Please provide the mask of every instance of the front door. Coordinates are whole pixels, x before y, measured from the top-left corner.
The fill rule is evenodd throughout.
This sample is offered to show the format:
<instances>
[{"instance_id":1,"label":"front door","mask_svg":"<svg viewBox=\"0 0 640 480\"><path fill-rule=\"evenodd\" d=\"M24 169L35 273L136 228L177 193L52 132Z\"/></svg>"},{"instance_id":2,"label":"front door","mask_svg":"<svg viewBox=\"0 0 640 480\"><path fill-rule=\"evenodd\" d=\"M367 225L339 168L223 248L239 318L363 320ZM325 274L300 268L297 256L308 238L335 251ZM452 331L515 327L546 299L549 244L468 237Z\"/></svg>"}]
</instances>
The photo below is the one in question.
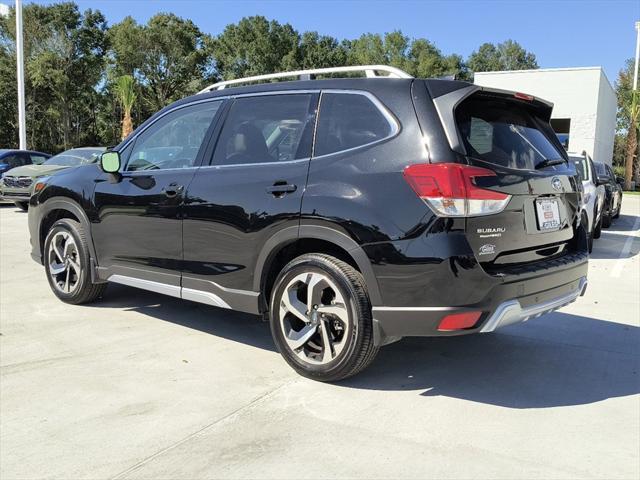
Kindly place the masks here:
<instances>
[{"instance_id":1,"label":"front door","mask_svg":"<svg viewBox=\"0 0 640 480\"><path fill-rule=\"evenodd\" d=\"M236 98L231 106L218 137L210 166L202 166L187 191L184 208L184 246L183 297L216 305L256 313L259 294L254 289L254 270L261 248L274 233L285 228L298 229L302 196L305 189L312 143L318 97L316 93L300 93L292 92Z\"/></svg>"},{"instance_id":2,"label":"front door","mask_svg":"<svg viewBox=\"0 0 640 480\"><path fill-rule=\"evenodd\" d=\"M117 181L105 174L96 187L94 196L95 216L92 226L92 236L97 254L100 276L118 282L149 289L176 296L180 295L180 273L182 257L182 224L181 211L185 192L202 158L202 149L222 100L201 102L177 108L160 117L137 136L122 154L123 170Z\"/></svg>"}]
</instances>

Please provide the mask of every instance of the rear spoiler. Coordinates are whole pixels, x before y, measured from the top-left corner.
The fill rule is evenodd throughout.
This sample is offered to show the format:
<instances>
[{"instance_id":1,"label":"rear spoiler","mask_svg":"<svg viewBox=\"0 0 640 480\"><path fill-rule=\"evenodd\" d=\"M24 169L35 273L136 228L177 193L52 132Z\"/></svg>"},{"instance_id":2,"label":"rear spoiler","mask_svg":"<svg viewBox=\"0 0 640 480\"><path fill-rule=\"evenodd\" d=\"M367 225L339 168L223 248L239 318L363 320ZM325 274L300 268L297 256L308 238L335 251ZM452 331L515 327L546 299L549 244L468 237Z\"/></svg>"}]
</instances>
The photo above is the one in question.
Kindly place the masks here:
<instances>
[{"instance_id":1,"label":"rear spoiler","mask_svg":"<svg viewBox=\"0 0 640 480\"><path fill-rule=\"evenodd\" d=\"M543 119L547 122L550 120L553 107L553 103L548 101L528 94L517 92L481 86L459 81L451 81L447 82L435 80L426 80L427 88L432 98L449 144L452 150L463 155L467 154L457 128L455 118L455 108L464 100L475 93L482 92L488 95L505 99L509 98L535 108Z\"/></svg>"}]
</instances>

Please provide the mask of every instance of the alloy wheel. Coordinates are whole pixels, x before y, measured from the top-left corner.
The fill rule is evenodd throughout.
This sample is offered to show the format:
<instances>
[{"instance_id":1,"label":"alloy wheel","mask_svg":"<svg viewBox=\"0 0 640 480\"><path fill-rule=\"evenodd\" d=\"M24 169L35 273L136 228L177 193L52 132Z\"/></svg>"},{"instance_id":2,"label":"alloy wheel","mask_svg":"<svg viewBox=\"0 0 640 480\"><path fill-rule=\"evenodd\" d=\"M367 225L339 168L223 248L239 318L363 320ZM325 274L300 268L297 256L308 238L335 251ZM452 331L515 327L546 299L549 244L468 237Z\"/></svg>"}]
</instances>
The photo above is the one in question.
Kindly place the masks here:
<instances>
[{"instance_id":1,"label":"alloy wheel","mask_svg":"<svg viewBox=\"0 0 640 480\"><path fill-rule=\"evenodd\" d=\"M328 276L319 273L311 272L297 275L288 283L282 294L279 311L279 323L285 340L290 349L302 360L308 363L318 365L326 364L337 358L344 349L350 334L351 325L347 305L343 296L335 284Z\"/></svg>"},{"instance_id":2,"label":"alloy wheel","mask_svg":"<svg viewBox=\"0 0 640 480\"><path fill-rule=\"evenodd\" d=\"M60 231L55 233L49 244L48 257L48 267L50 275L56 288L61 292L67 294L73 293L80 283L81 273L81 268L78 247L72 235L65 231Z\"/></svg>"}]
</instances>

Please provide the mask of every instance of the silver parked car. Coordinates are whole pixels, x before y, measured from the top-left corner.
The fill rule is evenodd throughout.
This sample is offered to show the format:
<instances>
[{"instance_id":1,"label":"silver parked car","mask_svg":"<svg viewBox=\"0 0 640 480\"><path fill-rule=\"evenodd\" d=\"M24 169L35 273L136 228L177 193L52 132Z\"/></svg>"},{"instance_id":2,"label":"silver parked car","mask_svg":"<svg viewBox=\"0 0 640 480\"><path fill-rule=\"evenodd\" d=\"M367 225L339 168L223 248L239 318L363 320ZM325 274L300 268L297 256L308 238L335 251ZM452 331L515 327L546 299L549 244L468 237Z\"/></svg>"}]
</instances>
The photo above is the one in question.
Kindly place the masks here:
<instances>
[{"instance_id":1,"label":"silver parked car","mask_svg":"<svg viewBox=\"0 0 640 480\"><path fill-rule=\"evenodd\" d=\"M581 154L568 152L570 158L575 164L576 170L579 178L582 182L584 191L582 207L586 214L588 219L588 230L589 252L592 252L593 240L600 237L602 225L602 215L605 198L605 185L599 182L592 159L584 151Z\"/></svg>"}]
</instances>

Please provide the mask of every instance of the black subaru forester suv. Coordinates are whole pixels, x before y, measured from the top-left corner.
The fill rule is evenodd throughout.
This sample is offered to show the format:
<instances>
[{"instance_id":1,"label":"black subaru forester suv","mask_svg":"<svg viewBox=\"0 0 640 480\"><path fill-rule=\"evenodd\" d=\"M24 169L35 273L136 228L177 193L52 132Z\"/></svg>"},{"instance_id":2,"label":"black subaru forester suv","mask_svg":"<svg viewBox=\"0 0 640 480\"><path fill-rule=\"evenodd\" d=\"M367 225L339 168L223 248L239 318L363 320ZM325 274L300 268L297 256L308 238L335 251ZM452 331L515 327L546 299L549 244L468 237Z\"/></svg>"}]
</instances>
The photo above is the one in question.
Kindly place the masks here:
<instances>
[{"instance_id":1,"label":"black subaru forester suv","mask_svg":"<svg viewBox=\"0 0 640 480\"><path fill-rule=\"evenodd\" d=\"M305 80L236 86L243 81L224 82L169 106L150 118L96 164L68 170L38 182L30 201L29 220L33 258L44 265L52 291L63 301L77 305L99 299L110 281L216 306L268 317L274 341L286 361L300 374L317 380L334 381L356 374L373 361L379 347L406 336L446 336L484 332L539 316L574 301L586 289L587 259L586 219L580 214L581 190L572 165L548 123L553 105L528 95L485 88L459 81L415 79L391 67L366 67L367 78L313 78L324 71L295 72ZM244 79L247 84L264 77Z\"/></svg>"}]
</instances>

